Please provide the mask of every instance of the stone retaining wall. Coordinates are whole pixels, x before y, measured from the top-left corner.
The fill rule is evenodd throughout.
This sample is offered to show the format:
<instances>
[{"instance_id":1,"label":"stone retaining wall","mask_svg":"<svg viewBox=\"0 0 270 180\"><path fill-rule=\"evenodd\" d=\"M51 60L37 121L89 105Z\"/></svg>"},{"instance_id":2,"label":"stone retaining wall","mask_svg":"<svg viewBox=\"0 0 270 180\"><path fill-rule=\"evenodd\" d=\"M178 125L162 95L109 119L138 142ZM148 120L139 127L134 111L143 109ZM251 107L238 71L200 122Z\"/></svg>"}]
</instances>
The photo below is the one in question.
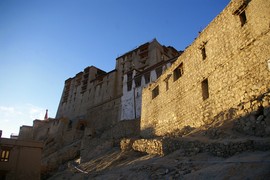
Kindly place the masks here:
<instances>
[{"instance_id":1,"label":"stone retaining wall","mask_svg":"<svg viewBox=\"0 0 270 180\"><path fill-rule=\"evenodd\" d=\"M229 157L241 152L258 150L265 151L270 150L270 146L269 141L270 139L258 140L235 140L219 142L215 141L208 142L204 142L196 140L190 140L178 138L160 138L156 139L136 139L138 140L130 139L124 139L120 142L122 151L133 150L145 153L164 156L173 152L177 150L182 150L183 154L187 156L191 156L197 154L201 152L207 152L213 155L221 157Z\"/></svg>"}]
</instances>

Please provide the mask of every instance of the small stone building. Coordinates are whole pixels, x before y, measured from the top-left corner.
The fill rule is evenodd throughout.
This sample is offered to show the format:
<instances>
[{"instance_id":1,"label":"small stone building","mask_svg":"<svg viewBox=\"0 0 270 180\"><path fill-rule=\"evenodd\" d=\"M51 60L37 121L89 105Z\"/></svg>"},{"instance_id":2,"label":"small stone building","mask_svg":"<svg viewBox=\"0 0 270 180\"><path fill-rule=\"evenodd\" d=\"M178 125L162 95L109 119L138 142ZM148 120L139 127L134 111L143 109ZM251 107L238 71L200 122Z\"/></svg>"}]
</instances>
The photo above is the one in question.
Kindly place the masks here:
<instances>
[{"instance_id":1,"label":"small stone building","mask_svg":"<svg viewBox=\"0 0 270 180\"><path fill-rule=\"evenodd\" d=\"M39 180L41 171L41 154L43 146L43 143L41 142L30 140L12 139L4 138L0 138L0 179L15 180L24 180L28 179L35 180Z\"/></svg>"},{"instance_id":2,"label":"small stone building","mask_svg":"<svg viewBox=\"0 0 270 180\"><path fill-rule=\"evenodd\" d=\"M215 121L236 118L256 111L260 107L269 107L270 103L267 98L270 90L270 9L270 0L232 0L228 5L199 35L170 68L168 68L158 80L147 87L143 89L142 106L141 129L143 136L162 135L187 126L198 127L205 124L210 124Z\"/></svg>"}]
</instances>

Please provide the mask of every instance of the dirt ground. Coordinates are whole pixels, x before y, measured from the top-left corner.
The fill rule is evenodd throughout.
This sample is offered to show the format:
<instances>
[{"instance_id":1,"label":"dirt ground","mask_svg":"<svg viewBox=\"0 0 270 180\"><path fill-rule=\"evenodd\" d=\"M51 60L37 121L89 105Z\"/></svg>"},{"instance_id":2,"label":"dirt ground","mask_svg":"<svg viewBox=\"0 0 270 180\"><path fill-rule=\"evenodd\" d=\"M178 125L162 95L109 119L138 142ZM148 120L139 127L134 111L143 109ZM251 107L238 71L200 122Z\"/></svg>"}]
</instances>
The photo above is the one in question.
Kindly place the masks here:
<instances>
[{"instance_id":1,"label":"dirt ground","mask_svg":"<svg viewBox=\"0 0 270 180\"><path fill-rule=\"evenodd\" d=\"M166 156L162 157L144 154L132 151L126 152L122 152L117 148L113 148L104 154L91 160L89 162L78 164L78 160L67 163L64 168L53 175L49 180L56 180L63 179L68 180L95 179L99 180L132 179L190 179L233 179L270 179L270 151L260 152L262 151L246 152L235 155L229 158L222 158L213 156L207 153L200 153L191 157L184 156L181 150L176 151Z\"/></svg>"}]
</instances>

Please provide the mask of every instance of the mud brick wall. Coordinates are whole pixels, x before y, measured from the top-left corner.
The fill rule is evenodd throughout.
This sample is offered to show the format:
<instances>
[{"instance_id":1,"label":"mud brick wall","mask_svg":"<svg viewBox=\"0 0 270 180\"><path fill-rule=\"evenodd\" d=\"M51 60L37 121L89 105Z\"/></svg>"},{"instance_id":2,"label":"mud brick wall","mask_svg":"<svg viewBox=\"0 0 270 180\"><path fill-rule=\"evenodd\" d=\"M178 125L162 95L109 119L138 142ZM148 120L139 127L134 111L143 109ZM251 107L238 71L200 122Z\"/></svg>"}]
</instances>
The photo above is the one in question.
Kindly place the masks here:
<instances>
[{"instance_id":1,"label":"mud brick wall","mask_svg":"<svg viewBox=\"0 0 270 180\"><path fill-rule=\"evenodd\" d=\"M215 119L222 120L237 118L233 116L243 116L248 112L244 110L251 107L245 107L238 112L235 112L231 115L220 117L223 112L227 112L233 107L238 107L239 104L248 102L264 93L269 91L270 85L270 12L270 1L260 0L253 0L249 1L239 0L233 0L229 4L199 35L195 40L184 52L172 66L154 83L147 87L143 91L141 129L141 135L145 137L156 135L160 136L186 126L198 127L204 124L211 124ZM263 102L263 107L269 107L270 101Z\"/></svg>"}]
</instances>

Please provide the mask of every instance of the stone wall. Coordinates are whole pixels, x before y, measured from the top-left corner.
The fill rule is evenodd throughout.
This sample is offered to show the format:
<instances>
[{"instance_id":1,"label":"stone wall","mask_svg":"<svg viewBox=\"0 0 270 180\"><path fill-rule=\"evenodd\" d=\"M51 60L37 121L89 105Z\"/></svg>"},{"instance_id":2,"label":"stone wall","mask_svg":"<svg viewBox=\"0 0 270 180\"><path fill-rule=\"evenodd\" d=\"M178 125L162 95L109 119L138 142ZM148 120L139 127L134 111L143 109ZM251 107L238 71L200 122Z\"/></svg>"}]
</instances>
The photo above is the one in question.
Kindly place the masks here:
<instances>
[{"instance_id":1,"label":"stone wall","mask_svg":"<svg viewBox=\"0 0 270 180\"><path fill-rule=\"evenodd\" d=\"M143 44L136 48L124 54L116 59L116 69L124 74L128 73L131 70L136 69L140 71L142 71L160 62L169 60L170 59L178 56L179 52L171 46L166 46L162 45L155 39L153 39L153 40L144 44ZM122 88L119 90L122 91Z\"/></svg>"},{"instance_id":2,"label":"stone wall","mask_svg":"<svg viewBox=\"0 0 270 180\"><path fill-rule=\"evenodd\" d=\"M244 107L230 116L221 116L222 112L227 112L233 107L238 107L241 103L245 103L267 92L270 85L270 70L268 67L268 62L270 58L270 10L270 1L261 0L243 1L232 0L229 4L199 35L196 39L184 52L172 66L154 83L143 90L141 128L143 136L162 135L186 126L198 127L205 124L211 124L215 120L225 120L247 115L249 107ZM269 107L270 104L269 100L261 104L265 108ZM167 83L164 82L168 79Z\"/></svg>"},{"instance_id":3,"label":"stone wall","mask_svg":"<svg viewBox=\"0 0 270 180\"><path fill-rule=\"evenodd\" d=\"M33 140L33 127L31 126L26 126L24 125L20 127L20 129L18 138L20 139L27 140Z\"/></svg>"},{"instance_id":4,"label":"stone wall","mask_svg":"<svg viewBox=\"0 0 270 180\"><path fill-rule=\"evenodd\" d=\"M140 120L138 119L134 119L136 120L127 120L118 122L118 123L111 128L104 132L101 136L101 138L106 139L115 139L115 140L126 137L136 137L140 135Z\"/></svg>"},{"instance_id":5,"label":"stone wall","mask_svg":"<svg viewBox=\"0 0 270 180\"><path fill-rule=\"evenodd\" d=\"M162 46L155 38L153 41L145 43L121 56L116 59L116 68L110 72L106 72L93 66L86 67L84 71L80 72L73 77L66 80L62 95L57 112L56 118L67 118L72 121L81 119L90 118L88 115L95 111L101 109L107 109L107 103L112 100L121 97L123 92L123 75L126 73L135 69L141 71L162 61L166 61L174 57L178 57L179 52L170 46ZM111 110L121 112L121 109L112 107ZM120 116L118 116L116 120L120 120Z\"/></svg>"},{"instance_id":6,"label":"stone wall","mask_svg":"<svg viewBox=\"0 0 270 180\"><path fill-rule=\"evenodd\" d=\"M269 139L261 140L252 140L246 139L242 140L212 141L207 141L207 142L196 140L191 140L184 138L172 138L169 137L165 138L143 139L121 139L120 146L122 151L128 151L133 150L144 153L162 156L167 155L177 150L182 151L183 155L188 156L195 155L199 153L206 152L211 154L215 156L224 157L229 157L242 152L247 151L252 151L257 150L262 151L266 151L270 150Z\"/></svg>"},{"instance_id":7,"label":"stone wall","mask_svg":"<svg viewBox=\"0 0 270 180\"><path fill-rule=\"evenodd\" d=\"M112 149L115 146L119 146L120 140L122 138L138 137L139 136L140 128L139 123L140 125L140 121L137 119L138 120L133 120L121 121L116 124L101 134L93 134L89 133L87 129L82 139L80 155L81 157L81 162L84 162L91 159L92 158L97 156L97 154L103 153L107 151Z\"/></svg>"},{"instance_id":8,"label":"stone wall","mask_svg":"<svg viewBox=\"0 0 270 180\"><path fill-rule=\"evenodd\" d=\"M265 93L264 93L258 97L256 97L248 102L242 104L236 108L232 110L234 111L238 111L236 112L241 113L241 111L245 111L247 115L238 117L234 122L234 130L243 134L248 135L263 137L270 136L270 106L264 106L265 103L267 105L270 101L270 88L269 91Z\"/></svg>"},{"instance_id":9,"label":"stone wall","mask_svg":"<svg viewBox=\"0 0 270 180\"><path fill-rule=\"evenodd\" d=\"M138 71L134 70L124 75L123 84L123 94L121 98L121 119L119 120L130 120L138 118L142 117L141 116L142 94L142 89L148 85L148 84L153 82L176 60L178 56L176 57L159 63L146 69L143 71ZM129 74L131 79L129 79L128 74ZM160 72L158 71L161 70Z\"/></svg>"},{"instance_id":10,"label":"stone wall","mask_svg":"<svg viewBox=\"0 0 270 180\"><path fill-rule=\"evenodd\" d=\"M86 114L87 120L87 127L90 128L91 128L92 132L90 133L95 134L99 134L103 133L106 129L108 129L112 126L117 123L120 117L121 102L121 98L120 97L116 97L118 98L112 99L109 101L88 109L88 113Z\"/></svg>"},{"instance_id":11,"label":"stone wall","mask_svg":"<svg viewBox=\"0 0 270 180\"><path fill-rule=\"evenodd\" d=\"M50 127L50 122L45 120L37 120L37 119L33 121L33 139L36 140L42 141L46 139L47 138Z\"/></svg>"},{"instance_id":12,"label":"stone wall","mask_svg":"<svg viewBox=\"0 0 270 180\"><path fill-rule=\"evenodd\" d=\"M115 70L107 73L93 66L85 68L83 72L78 73L75 77L66 80L65 85L59 105L57 113L56 118L67 118L73 121L73 120L84 119L86 115L89 108L94 107L109 100L118 96L122 93L116 91L117 86L119 86L119 82L116 81L118 74Z\"/></svg>"}]
</instances>

